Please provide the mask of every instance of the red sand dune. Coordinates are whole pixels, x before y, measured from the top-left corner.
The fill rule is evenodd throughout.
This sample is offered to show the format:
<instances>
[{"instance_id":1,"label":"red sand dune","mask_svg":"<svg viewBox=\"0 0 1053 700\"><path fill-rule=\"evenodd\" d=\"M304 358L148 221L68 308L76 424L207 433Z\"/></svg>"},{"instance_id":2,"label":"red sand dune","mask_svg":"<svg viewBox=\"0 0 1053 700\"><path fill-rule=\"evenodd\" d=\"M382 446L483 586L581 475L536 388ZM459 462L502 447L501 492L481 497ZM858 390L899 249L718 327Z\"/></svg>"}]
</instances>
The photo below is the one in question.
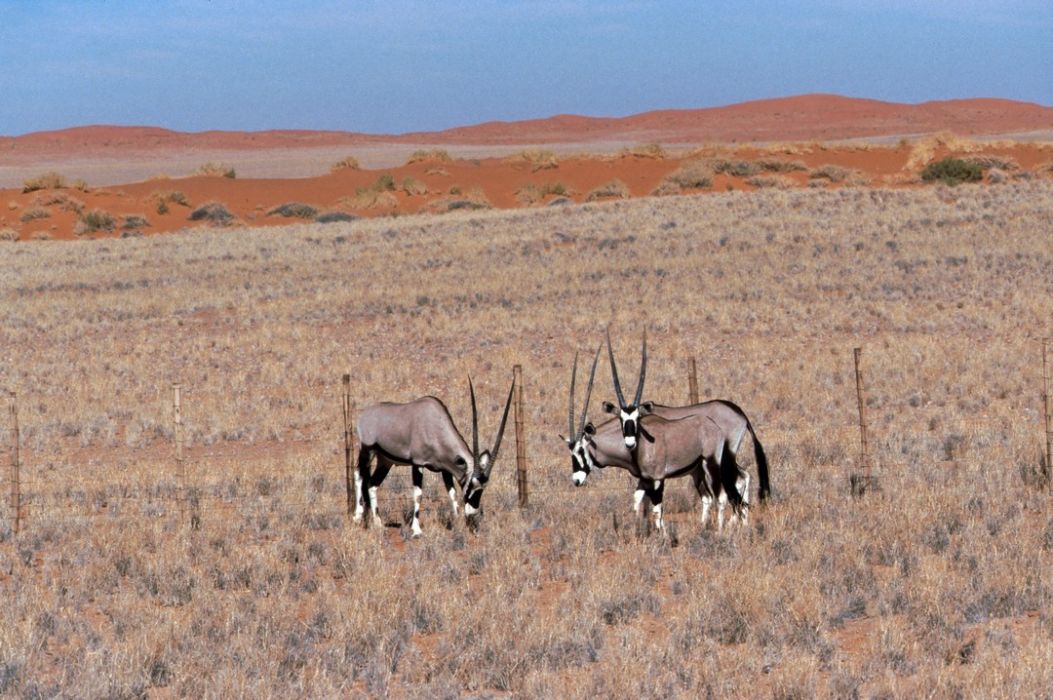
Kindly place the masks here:
<instances>
[{"instance_id":1,"label":"red sand dune","mask_svg":"<svg viewBox=\"0 0 1053 700\"><path fill-rule=\"evenodd\" d=\"M541 143L584 143L607 141L678 143L826 140L926 133L947 130L961 135L994 134L1053 128L1053 108L1001 99L976 99L927 102L915 105L827 95L808 95L749 102L716 108L653 111L621 118L598 118L570 115L511 122L492 122L434 132L420 132L397 135L373 135L336 131L277 130L253 132L217 131L186 133L153 127L89 126L0 138L0 163L9 157L132 154L169 149L194 150L297 148L378 143L465 144L490 145Z\"/></svg>"}]
</instances>

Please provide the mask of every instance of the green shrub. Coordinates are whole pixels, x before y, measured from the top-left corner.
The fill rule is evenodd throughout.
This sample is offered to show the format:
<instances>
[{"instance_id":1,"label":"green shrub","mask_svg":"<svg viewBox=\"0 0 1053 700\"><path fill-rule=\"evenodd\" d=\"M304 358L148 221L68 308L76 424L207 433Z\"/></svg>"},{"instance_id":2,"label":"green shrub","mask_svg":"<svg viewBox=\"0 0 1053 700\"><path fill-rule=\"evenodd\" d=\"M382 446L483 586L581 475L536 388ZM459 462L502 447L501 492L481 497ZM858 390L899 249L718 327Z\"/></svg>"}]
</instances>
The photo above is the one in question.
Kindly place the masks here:
<instances>
[{"instance_id":1,"label":"green shrub","mask_svg":"<svg viewBox=\"0 0 1053 700\"><path fill-rule=\"evenodd\" d=\"M977 182L983 179L983 168L981 163L964 160L959 158L948 157L929 164L924 168L921 174L922 179L926 182L938 181L950 186L954 186L964 182Z\"/></svg>"}]
</instances>

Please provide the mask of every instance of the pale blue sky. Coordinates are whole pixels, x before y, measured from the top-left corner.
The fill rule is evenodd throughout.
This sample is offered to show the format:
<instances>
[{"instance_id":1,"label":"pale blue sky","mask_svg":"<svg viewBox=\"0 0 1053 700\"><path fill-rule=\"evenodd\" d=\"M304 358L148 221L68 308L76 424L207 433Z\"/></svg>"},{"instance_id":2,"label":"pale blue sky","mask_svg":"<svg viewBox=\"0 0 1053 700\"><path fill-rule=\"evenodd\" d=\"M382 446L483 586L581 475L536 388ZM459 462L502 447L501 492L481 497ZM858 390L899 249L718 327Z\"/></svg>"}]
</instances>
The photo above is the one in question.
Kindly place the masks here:
<instances>
[{"instance_id":1,"label":"pale blue sky","mask_svg":"<svg viewBox=\"0 0 1053 700\"><path fill-rule=\"evenodd\" d=\"M582 0L519 2L417 1L304 2L262 1L0 0L0 134L8 135L87 124L157 125L179 130L301 128L390 133L438 129L487 121L545 117L562 113L621 116L654 109L706 107L777 96L821 92L902 102L984 96L1053 104L1053 3L1048 0L844 0L711 2L597 2Z\"/></svg>"}]
</instances>

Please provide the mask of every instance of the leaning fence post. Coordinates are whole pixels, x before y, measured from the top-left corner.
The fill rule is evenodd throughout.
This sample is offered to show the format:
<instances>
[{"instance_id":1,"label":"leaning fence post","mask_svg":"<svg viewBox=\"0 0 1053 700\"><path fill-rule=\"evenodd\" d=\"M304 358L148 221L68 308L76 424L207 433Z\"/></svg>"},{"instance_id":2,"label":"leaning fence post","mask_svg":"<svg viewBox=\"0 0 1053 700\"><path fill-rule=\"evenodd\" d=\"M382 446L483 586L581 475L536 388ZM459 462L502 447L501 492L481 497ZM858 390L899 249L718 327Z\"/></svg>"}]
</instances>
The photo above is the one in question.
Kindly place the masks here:
<instances>
[{"instance_id":1,"label":"leaning fence post","mask_svg":"<svg viewBox=\"0 0 1053 700\"><path fill-rule=\"evenodd\" d=\"M689 394L689 404L693 405L699 403L699 397L698 382L696 364L696 360L694 356L689 358L688 376Z\"/></svg>"},{"instance_id":2,"label":"leaning fence post","mask_svg":"<svg viewBox=\"0 0 1053 700\"><path fill-rule=\"evenodd\" d=\"M527 468L526 459L526 449L524 432L522 367L519 363L513 367L515 390L515 425L518 503L519 507L524 508L528 505Z\"/></svg>"},{"instance_id":3,"label":"leaning fence post","mask_svg":"<svg viewBox=\"0 0 1053 700\"><path fill-rule=\"evenodd\" d=\"M1049 367L1049 362L1048 358L1050 341L1048 339L1043 342L1043 395L1045 430L1045 471L1048 479L1050 474L1053 473L1053 417L1051 417L1050 392Z\"/></svg>"},{"instance_id":4,"label":"leaning fence post","mask_svg":"<svg viewBox=\"0 0 1053 700\"><path fill-rule=\"evenodd\" d=\"M353 505L354 499L352 491L352 470L351 455L352 451L351 418L350 374L346 372L342 378L342 407L345 462L345 483L347 503L347 509L349 518L353 516Z\"/></svg>"},{"instance_id":5,"label":"leaning fence post","mask_svg":"<svg viewBox=\"0 0 1053 700\"><path fill-rule=\"evenodd\" d=\"M13 434L13 446L11 457L10 503L13 533L17 535L21 529L22 509L20 474L20 456L19 451L20 435L17 408L17 394L11 391L11 399L10 410Z\"/></svg>"},{"instance_id":6,"label":"leaning fence post","mask_svg":"<svg viewBox=\"0 0 1053 700\"><path fill-rule=\"evenodd\" d=\"M859 417L861 451L860 456L860 462L863 469L863 475L853 475L850 481L853 495L861 496L874 485L872 470L872 461L869 446L866 412L866 396L861 368L862 348L858 347L854 349L855 374Z\"/></svg>"}]
</instances>

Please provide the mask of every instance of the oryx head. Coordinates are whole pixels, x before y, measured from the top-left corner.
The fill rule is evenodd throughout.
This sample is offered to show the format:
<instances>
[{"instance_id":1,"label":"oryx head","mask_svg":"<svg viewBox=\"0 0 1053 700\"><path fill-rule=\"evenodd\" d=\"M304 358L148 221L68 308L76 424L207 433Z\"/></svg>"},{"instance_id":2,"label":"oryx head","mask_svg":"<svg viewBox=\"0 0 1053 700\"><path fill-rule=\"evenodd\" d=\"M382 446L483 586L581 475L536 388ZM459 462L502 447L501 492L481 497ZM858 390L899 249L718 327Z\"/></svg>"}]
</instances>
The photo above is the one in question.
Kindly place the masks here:
<instances>
[{"instance_id":1,"label":"oryx head","mask_svg":"<svg viewBox=\"0 0 1053 700\"><path fill-rule=\"evenodd\" d=\"M591 423L587 422L587 414L600 348L598 347L593 361L581 416L579 427L575 431L575 398L576 372L578 356L576 352L572 374L569 404L569 430L568 437L559 436L564 440L571 452L572 480L577 487L583 485L594 464L590 448L595 429Z\"/></svg>"},{"instance_id":2,"label":"oryx head","mask_svg":"<svg viewBox=\"0 0 1053 700\"><path fill-rule=\"evenodd\" d=\"M650 411L651 403L641 404L641 400L645 379L647 359L646 338L646 329L643 335L641 364L637 389L632 403L626 403L619 380L608 328L607 335L607 342L614 386L619 404L617 408L609 402L604 402L603 409L606 413L614 415L619 419L625 444L630 451L637 446L638 438L642 433L647 438L646 432L642 430L640 419Z\"/></svg>"},{"instance_id":3,"label":"oryx head","mask_svg":"<svg viewBox=\"0 0 1053 700\"><path fill-rule=\"evenodd\" d=\"M463 488L466 519L481 515L481 495L489 480L492 469L498 455L515 386L514 378L509 391L504 411L491 448L480 452L479 448L477 408L474 387L469 376L472 416L472 445L473 463L471 471L467 476Z\"/></svg>"}]
</instances>

